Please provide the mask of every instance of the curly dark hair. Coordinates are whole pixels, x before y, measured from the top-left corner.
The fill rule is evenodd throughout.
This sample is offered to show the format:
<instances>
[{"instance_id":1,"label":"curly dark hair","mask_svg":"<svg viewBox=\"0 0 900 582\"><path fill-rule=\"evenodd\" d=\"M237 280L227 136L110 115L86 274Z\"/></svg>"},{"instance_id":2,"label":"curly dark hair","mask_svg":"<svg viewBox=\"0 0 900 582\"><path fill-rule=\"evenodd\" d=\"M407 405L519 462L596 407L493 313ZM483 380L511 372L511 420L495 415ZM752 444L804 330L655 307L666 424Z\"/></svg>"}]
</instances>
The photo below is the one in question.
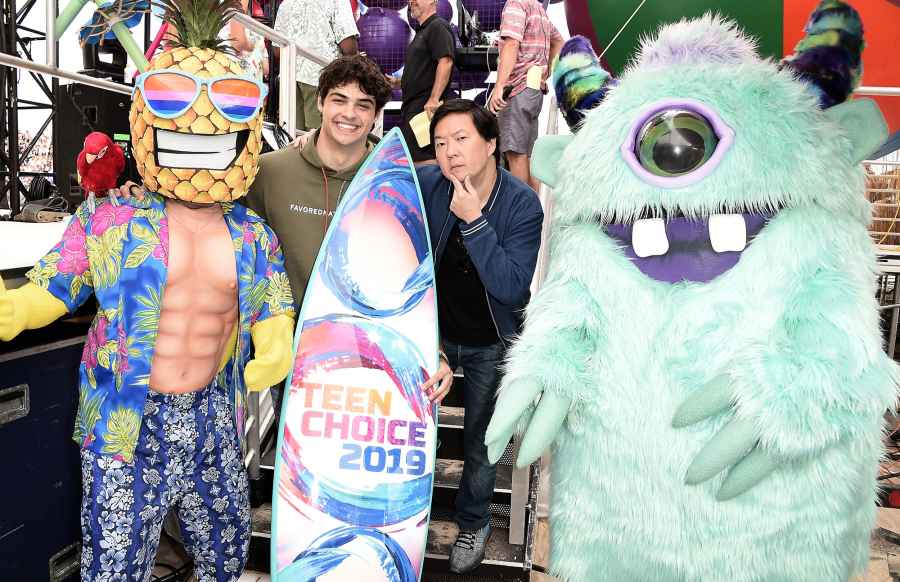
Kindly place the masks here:
<instances>
[{"instance_id":1,"label":"curly dark hair","mask_svg":"<svg viewBox=\"0 0 900 582\"><path fill-rule=\"evenodd\" d=\"M331 90L354 81L364 93L373 97L376 105L376 111L380 111L391 98L391 86L378 66L371 60L363 55L357 54L355 55L338 57L322 69L319 76L318 89L318 98L323 101Z\"/></svg>"}]
</instances>

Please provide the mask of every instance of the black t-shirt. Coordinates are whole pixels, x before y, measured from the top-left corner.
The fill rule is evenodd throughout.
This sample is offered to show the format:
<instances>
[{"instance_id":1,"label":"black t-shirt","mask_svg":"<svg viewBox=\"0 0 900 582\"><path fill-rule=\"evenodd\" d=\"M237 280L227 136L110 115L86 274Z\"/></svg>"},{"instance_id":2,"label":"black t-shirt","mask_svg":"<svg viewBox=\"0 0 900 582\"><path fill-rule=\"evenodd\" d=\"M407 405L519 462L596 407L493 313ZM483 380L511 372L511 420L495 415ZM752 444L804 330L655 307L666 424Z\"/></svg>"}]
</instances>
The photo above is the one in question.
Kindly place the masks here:
<instances>
[{"instance_id":1,"label":"black t-shirt","mask_svg":"<svg viewBox=\"0 0 900 582\"><path fill-rule=\"evenodd\" d=\"M401 81L402 99L401 114L406 121L421 112L431 93L435 81L437 61L444 57L455 57L455 41L449 24L435 13L423 22L408 47ZM449 82L441 98L445 99L450 92Z\"/></svg>"},{"instance_id":2,"label":"black t-shirt","mask_svg":"<svg viewBox=\"0 0 900 582\"><path fill-rule=\"evenodd\" d=\"M438 311L441 336L452 342L463 345L477 347L491 345L498 342L499 338L490 312L486 292L477 271L466 250L458 223L451 232L437 272Z\"/></svg>"}]
</instances>

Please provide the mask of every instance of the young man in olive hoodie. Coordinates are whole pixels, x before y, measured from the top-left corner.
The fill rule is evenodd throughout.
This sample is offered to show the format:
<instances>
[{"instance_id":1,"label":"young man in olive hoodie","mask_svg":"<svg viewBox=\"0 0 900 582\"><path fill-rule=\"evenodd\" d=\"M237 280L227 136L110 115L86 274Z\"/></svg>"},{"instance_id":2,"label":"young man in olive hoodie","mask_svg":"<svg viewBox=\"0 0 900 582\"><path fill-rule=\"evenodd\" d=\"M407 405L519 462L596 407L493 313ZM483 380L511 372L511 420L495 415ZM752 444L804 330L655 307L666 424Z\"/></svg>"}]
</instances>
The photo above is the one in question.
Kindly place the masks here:
<instances>
[{"instance_id":1,"label":"young man in olive hoodie","mask_svg":"<svg viewBox=\"0 0 900 582\"><path fill-rule=\"evenodd\" d=\"M373 147L367 138L374 126L376 116L390 97L390 87L375 64L364 56L355 55L338 58L324 68L319 77L318 107L322 115L322 123L302 149L288 148L267 153L260 157L259 172L245 199L247 205L264 219L273 229L281 241L286 260L286 268L297 306L301 305L314 263L335 210L353 178Z\"/></svg>"}]
</instances>

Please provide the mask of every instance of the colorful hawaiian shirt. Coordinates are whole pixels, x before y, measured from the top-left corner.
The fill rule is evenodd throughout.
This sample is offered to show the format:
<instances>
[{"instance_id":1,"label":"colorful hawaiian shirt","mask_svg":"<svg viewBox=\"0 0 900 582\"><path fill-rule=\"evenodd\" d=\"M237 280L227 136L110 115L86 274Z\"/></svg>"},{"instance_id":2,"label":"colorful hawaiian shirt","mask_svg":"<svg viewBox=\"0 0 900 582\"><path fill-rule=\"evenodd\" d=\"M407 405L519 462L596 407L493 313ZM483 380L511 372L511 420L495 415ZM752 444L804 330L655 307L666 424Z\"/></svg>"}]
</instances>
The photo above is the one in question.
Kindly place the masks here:
<instances>
[{"instance_id":1,"label":"colorful hawaiian shirt","mask_svg":"<svg viewBox=\"0 0 900 582\"><path fill-rule=\"evenodd\" d=\"M80 367L80 396L74 438L84 448L131 462L136 444L149 385L150 370L167 273L168 232L164 198L150 193L143 201L115 204L104 200L92 214L84 203L80 206L60 241L26 276L67 305L73 312L94 293L98 302L97 314L89 331ZM278 239L260 217L240 204L223 203L223 214L233 241L237 267L240 321L236 350L222 371L234 406L238 434L242 436L246 388L243 378L244 365L250 360L252 347L250 328L254 323L279 314L293 315L294 307Z\"/></svg>"}]
</instances>

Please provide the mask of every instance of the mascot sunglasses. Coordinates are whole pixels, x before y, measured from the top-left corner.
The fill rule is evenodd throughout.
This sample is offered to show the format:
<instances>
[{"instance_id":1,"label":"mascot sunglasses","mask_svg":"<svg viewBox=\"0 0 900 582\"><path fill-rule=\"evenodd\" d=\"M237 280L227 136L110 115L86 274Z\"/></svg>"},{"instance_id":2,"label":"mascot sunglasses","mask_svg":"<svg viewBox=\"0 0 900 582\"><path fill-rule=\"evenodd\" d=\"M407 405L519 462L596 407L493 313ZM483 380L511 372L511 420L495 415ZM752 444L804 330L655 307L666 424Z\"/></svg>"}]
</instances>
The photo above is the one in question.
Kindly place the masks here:
<instances>
[{"instance_id":1,"label":"mascot sunglasses","mask_svg":"<svg viewBox=\"0 0 900 582\"><path fill-rule=\"evenodd\" d=\"M185 113L193 106L203 87L207 88L208 97L214 106L224 118L232 122L241 123L247 122L257 115L268 92L268 88L258 80L237 76L225 76L210 78L201 78L186 72L169 70L157 70L143 73L136 78L132 96L140 89L145 102L152 113L161 118L170 119L179 117Z\"/></svg>"}]
</instances>

